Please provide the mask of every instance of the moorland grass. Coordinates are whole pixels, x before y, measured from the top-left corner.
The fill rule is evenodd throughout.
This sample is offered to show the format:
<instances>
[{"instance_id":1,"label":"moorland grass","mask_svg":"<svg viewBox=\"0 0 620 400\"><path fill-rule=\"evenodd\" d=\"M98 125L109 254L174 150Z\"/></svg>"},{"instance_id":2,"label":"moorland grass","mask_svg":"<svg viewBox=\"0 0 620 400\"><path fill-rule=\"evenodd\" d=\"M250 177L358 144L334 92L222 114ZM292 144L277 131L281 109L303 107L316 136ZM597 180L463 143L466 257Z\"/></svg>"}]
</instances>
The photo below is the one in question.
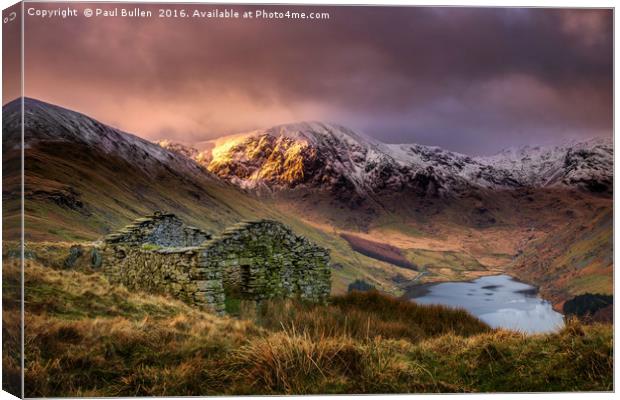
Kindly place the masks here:
<instances>
[{"instance_id":1,"label":"moorland grass","mask_svg":"<svg viewBox=\"0 0 620 400\"><path fill-rule=\"evenodd\" d=\"M98 274L53 269L29 260L26 269L26 350L25 369L26 397L95 396L352 393L469 392L489 391L612 390L612 326L599 324L586 325L574 320L556 334L528 335L502 330L494 330L462 311L413 304L377 293L355 293L331 299L330 305L309 305L292 300L268 303L256 309L252 320L220 317L167 297L133 292L109 283ZM17 309L3 313L4 334L13 332ZM4 352L4 375L9 376L19 373L10 353ZM5 267L4 283L9 289L20 274ZM10 297L10 289L2 292Z\"/></svg>"},{"instance_id":2,"label":"moorland grass","mask_svg":"<svg viewBox=\"0 0 620 400\"><path fill-rule=\"evenodd\" d=\"M443 334L453 333L458 335L467 336L491 331L490 327L464 310L448 308L440 305L419 305L410 301L389 296L374 290L366 292L354 291L345 295L332 297L327 305L305 303L297 301L285 300L265 302L259 309L257 320L258 324L272 331L303 328L312 338L329 337L350 337L361 340L379 337L393 339L405 339L415 342Z\"/></svg>"}]
</instances>

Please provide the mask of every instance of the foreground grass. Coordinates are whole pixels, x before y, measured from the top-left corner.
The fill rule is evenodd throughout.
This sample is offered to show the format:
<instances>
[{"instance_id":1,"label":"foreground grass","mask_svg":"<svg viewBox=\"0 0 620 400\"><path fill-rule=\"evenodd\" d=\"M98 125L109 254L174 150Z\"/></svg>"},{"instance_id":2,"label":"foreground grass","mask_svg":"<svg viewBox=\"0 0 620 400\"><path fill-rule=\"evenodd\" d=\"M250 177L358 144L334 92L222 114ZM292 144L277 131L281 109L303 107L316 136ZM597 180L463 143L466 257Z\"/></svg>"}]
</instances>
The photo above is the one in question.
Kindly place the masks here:
<instances>
[{"instance_id":1,"label":"foreground grass","mask_svg":"<svg viewBox=\"0 0 620 400\"><path fill-rule=\"evenodd\" d=\"M367 340L377 337L385 339L405 339L413 343L444 334L454 334L462 336L491 332L490 327L465 311L452 309L437 305L420 305L381 294L377 291L365 292L355 291L344 296L333 296L329 305L320 305L288 301L271 301L261 306L255 319L259 325L272 331L285 330L295 331L302 327L304 333L315 339L326 337L350 337L356 340Z\"/></svg>"},{"instance_id":2,"label":"foreground grass","mask_svg":"<svg viewBox=\"0 0 620 400\"><path fill-rule=\"evenodd\" d=\"M98 274L51 269L29 261L26 271L26 395L30 397L59 396L91 396L358 393L589 390L612 390L612 329L610 325L583 325L575 321L556 334L529 336L490 328L464 312L435 307L420 306L373 293L335 297L329 306L308 305L290 301L268 303L254 312L253 321L218 317L168 298L131 292L110 284ZM11 330L17 308L4 313L5 329ZM5 269L5 286L17 280L17 272ZM5 358L5 373L15 373L13 365Z\"/></svg>"}]
</instances>

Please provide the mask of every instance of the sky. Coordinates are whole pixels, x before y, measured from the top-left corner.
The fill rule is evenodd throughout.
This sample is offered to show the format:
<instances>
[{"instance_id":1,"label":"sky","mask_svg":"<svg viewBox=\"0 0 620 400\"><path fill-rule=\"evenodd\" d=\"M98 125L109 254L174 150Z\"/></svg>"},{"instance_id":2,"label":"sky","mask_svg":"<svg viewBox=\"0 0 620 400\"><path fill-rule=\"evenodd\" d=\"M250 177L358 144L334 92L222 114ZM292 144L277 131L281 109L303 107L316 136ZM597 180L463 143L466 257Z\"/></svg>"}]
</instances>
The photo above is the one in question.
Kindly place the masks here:
<instances>
[{"instance_id":1,"label":"sky","mask_svg":"<svg viewBox=\"0 0 620 400\"><path fill-rule=\"evenodd\" d=\"M491 154L511 146L561 143L570 140L612 135L613 100L612 11L594 10L490 8L316 7L280 6L281 10L329 12L328 20L276 20L250 19L156 18L158 6L138 5L143 10L153 10L154 18L82 17L83 6L78 6L79 17L63 18L25 17L25 95L79 111L108 124L151 140L168 139L191 143L229 134L297 121L326 121L348 126L387 143L422 143L474 155ZM175 9L213 11L217 5L171 5ZM275 7L235 6L238 12ZM29 4L40 9L56 9L60 4ZM115 8L99 4L90 7Z\"/></svg>"}]
</instances>

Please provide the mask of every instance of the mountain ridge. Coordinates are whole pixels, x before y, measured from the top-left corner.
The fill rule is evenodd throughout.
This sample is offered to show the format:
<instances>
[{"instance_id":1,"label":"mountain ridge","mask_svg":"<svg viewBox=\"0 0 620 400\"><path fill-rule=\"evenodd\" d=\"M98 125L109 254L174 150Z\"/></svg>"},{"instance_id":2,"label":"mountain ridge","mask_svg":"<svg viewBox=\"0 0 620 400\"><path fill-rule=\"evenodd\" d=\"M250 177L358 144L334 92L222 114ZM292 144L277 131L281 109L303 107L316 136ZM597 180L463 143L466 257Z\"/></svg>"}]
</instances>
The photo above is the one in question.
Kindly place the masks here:
<instances>
[{"instance_id":1,"label":"mountain ridge","mask_svg":"<svg viewBox=\"0 0 620 400\"><path fill-rule=\"evenodd\" d=\"M353 190L360 196L377 195L384 191L395 192L411 189L420 195L459 195L471 190L487 189L494 190L546 187L577 187L594 192L610 193L612 185L613 145L610 140L599 138L586 140L560 146L524 146L515 150L505 150L493 156L476 157L446 150L439 147L416 144L387 144L340 125L317 122L304 122L275 126L200 142L199 148L162 141L158 142L162 147L188 155L211 172L223 179L245 189L277 191L303 186L334 191L342 188Z\"/></svg>"}]
</instances>

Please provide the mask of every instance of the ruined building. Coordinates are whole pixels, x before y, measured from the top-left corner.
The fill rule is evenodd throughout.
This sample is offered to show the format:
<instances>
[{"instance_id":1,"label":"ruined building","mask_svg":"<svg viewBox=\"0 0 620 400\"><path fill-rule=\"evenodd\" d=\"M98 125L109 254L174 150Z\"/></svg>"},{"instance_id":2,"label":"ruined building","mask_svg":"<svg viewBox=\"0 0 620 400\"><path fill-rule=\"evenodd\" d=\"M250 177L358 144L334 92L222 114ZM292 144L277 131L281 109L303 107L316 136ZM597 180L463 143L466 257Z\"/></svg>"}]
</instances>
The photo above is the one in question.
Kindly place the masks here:
<instances>
[{"instance_id":1,"label":"ruined building","mask_svg":"<svg viewBox=\"0 0 620 400\"><path fill-rule=\"evenodd\" d=\"M290 228L276 221L264 220L244 222L231 226L219 235L214 236L198 228L187 226L173 214L157 213L138 219L118 232L106 236L100 248L103 256L103 270L112 282L123 283L126 287L158 293L168 293L191 304L207 306L220 313L224 313L226 296L234 296L241 299L258 300L277 297L295 297L316 302L325 300L330 292L329 254L327 250L294 233Z\"/></svg>"}]
</instances>

